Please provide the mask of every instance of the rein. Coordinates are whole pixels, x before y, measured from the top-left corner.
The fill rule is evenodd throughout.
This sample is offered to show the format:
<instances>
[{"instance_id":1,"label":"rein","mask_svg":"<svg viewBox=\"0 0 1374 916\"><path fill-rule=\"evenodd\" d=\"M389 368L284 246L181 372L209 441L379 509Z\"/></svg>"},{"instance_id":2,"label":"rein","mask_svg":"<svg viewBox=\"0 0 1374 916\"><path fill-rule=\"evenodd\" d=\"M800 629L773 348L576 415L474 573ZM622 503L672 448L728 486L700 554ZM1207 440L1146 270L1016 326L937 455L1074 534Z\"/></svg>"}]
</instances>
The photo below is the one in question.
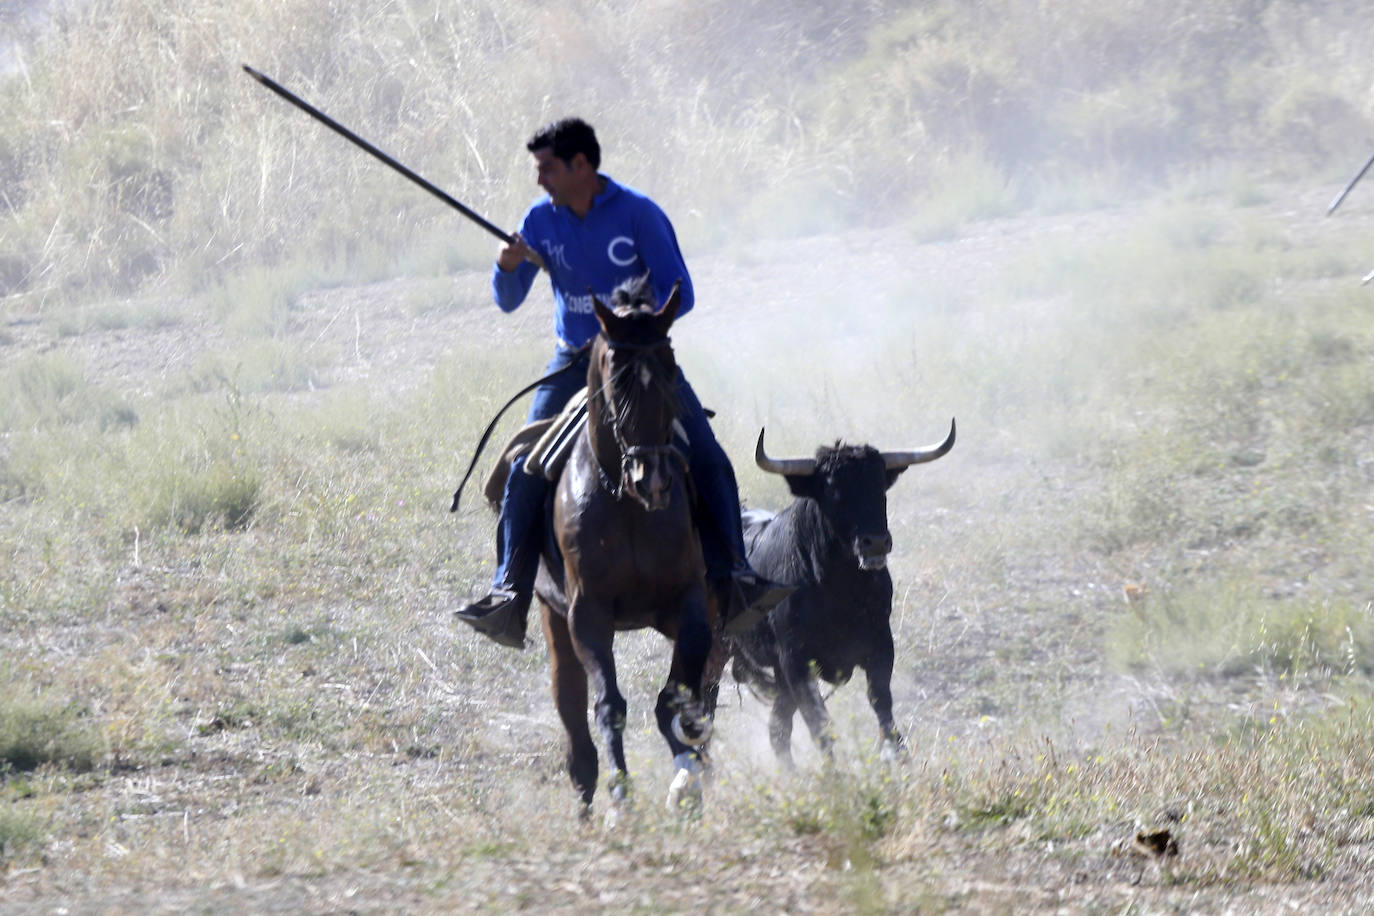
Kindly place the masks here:
<instances>
[{"instance_id":1,"label":"rein","mask_svg":"<svg viewBox=\"0 0 1374 916\"><path fill-rule=\"evenodd\" d=\"M670 404L674 420L668 432L668 441L658 445L631 445L626 442L621 426L621 411L617 410L610 379L603 380L599 393L608 415L605 424L609 429L621 457L619 478L613 478L606 468L601 456L592 449L601 485L618 500L626 496L624 483L628 478L634 461L665 455L677 464L680 472L686 475L688 471L688 459L682 449L674 442L673 428L680 428L677 418L680 413L680 407L675 392L659 374L655 374L653 381L663 390ZM649 343L616 342L605 339L606 349L635 352L635 361L620 370L617 374L634 370L639 365L642 355L672 345L669 338ZM638 495L632 493L638 501L643 502Z\"/></svg>"},{"instance_id":2,"label":"rein","mask_svg":"<svg viewBox=\"0 0 1374 916\"><path fill-rule=\"evenodd\" d=\"M506 410L527 393L547 382L560 377L580 365L580 360L575 359L566 366L545 375L521 389L506 402L491 420L480 438L468 467L453 497L450 512L458 511L461 494L475 467L479 457L493 432L497 423Z\"/></svg>"}]
</instances>

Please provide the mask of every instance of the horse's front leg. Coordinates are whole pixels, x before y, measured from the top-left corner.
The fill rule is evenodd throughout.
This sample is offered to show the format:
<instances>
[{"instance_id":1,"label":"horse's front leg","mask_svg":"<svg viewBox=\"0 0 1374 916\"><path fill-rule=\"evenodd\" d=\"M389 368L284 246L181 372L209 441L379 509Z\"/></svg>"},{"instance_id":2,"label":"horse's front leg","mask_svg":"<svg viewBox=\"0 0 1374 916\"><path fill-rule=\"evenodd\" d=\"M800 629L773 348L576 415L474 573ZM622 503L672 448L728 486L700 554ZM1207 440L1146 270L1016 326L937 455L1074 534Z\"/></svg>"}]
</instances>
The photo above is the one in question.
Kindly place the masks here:
<instances>
[{"instance_id":1,"label":"horse's front leg","mask_svg":"<svg viewBox=\"0 0 1374 916\"><path fill-rule=\"evenodd\" d=\"M674 653L667 683L659 695L656 710L657 724L672 753L676 772L668 794L667 805L672 810L697 807L701 800L701 774L703 769L705 748L712 729L711 711L705 704L703 680L713 643L711 628L707 620L705 587L695 586L687 590L681 601L681 611L675 633L666 632L674 641Z\"/></svg>"},{"instance_id":2,"label":"horse's front leg","mask_svg":"<svg viewBox=\"0 0 1374 916\"><path fill-rule=\"evenodd\" d=\"M595 696L595 719L612 767L609 789L614 804L618 805L627 799L629 777L624 754L623 741L627 704L618 687L613 654L614 626L612 605L579 596L569 605L568 620L573 647L585 671Z\"/></svg>"},{"instance_id":3,"label":"horse's front leg","mask_svg":"<svg viewBox=\"0 0 1374 916\"><path fill-rule=\"evenodd\" d=\"M582 798L584 818L590 811L596 786L598 762L597 753L587 722L587 674L574 649L566 619L558 614L541 598L544 633L550 654L552 689L556 708L568 739L566 763L571 780Z\"/></svg>"}]
</instances>

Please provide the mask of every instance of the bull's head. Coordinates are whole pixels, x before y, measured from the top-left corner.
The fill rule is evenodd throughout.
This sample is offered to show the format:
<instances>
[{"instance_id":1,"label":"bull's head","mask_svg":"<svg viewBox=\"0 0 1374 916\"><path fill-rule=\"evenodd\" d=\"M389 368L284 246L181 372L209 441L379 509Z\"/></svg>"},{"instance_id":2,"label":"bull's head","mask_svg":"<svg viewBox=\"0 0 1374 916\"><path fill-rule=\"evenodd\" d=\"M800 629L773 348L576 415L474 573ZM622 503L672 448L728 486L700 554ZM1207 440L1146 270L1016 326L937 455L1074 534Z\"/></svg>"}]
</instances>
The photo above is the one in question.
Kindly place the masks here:
<instances>
[{"instance_id":1,"label":"bull's head","mask_svg":"<svg viewBox=\"0 0 1374 916\"><path fill-rule=\"evenodd\" d=\"M907 467L935 460L949 452L955 443L956 428L952 419L949 433L943 442L933 446L907 451L881 452L870 446L832 446L819 449L814 458L775 459L766 454L762 429L754 452L756 464L763 470L784 476L794 496L815 500L831 527L850 544L860 567L866 570L883 569L892 546L886 513L886 491Z\"/></svg>"}]
</instances>

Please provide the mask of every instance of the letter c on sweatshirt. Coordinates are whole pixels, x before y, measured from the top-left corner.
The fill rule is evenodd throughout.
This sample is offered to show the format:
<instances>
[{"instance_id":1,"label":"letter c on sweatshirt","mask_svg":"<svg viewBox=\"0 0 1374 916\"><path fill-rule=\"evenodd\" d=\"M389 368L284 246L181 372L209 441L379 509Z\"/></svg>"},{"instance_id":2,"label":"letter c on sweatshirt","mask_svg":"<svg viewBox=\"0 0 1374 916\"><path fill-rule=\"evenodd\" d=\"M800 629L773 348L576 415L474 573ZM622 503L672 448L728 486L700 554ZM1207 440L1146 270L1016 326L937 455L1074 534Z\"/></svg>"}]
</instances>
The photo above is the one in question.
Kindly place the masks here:
<instances>
[{"instance_id":1,"label":"letter c on sweatshirt","mask_svg":"<svg viewBox=\"0 0 1374 916\"><path fill-rule=\"evenodd\" d=\"M617 236L611 240L608 245L607 252L608 258L615 264L622 267L632 265L635 259L633 240L626 236ZM617 249L622 244L629 247L629 257L624 257L618 256Z\"/></svg>"}]
</instances>

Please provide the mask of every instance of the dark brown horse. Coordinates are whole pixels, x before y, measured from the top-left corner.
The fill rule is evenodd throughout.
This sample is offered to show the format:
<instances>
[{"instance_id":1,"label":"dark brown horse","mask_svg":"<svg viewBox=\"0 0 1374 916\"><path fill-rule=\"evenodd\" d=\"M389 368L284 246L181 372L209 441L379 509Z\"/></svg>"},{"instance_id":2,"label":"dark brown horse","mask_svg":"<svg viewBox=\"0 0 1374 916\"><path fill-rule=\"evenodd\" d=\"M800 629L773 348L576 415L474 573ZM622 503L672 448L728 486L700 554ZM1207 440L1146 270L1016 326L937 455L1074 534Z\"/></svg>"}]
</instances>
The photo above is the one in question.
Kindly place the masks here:
<instances>
[{"instance_id":1,"label":"dark brown horse","mask_svg":"<svg viewBox=\"0 0 1374 916\"><path fill-rule=\"evenodd\" d=\"M593 300L602 330L592 345L588 375L588 422L565 466L554 494L553 533L562 562L546 548L537 587L551 661L554 701L568 737L567 769L588 813L596 788L599 758L587 723L588 686L595 691L595 720L611 766L612 817L628 794L628 773L622 744L627 705L617 683L613 646L615 631L652 627L674 642L674 651L666 685L658 696L656 719L678 769L667 799L671 808L700 802L701 750L709 736L711 721L703 706L703 673L712 645L702 551L694 524L685 457L673 440L678 411L678 371L668 334L680 303L676 286L661 312L656 310L652 286L640 279L617 288L610 307Z\"/></svg>"}]
</instances>

